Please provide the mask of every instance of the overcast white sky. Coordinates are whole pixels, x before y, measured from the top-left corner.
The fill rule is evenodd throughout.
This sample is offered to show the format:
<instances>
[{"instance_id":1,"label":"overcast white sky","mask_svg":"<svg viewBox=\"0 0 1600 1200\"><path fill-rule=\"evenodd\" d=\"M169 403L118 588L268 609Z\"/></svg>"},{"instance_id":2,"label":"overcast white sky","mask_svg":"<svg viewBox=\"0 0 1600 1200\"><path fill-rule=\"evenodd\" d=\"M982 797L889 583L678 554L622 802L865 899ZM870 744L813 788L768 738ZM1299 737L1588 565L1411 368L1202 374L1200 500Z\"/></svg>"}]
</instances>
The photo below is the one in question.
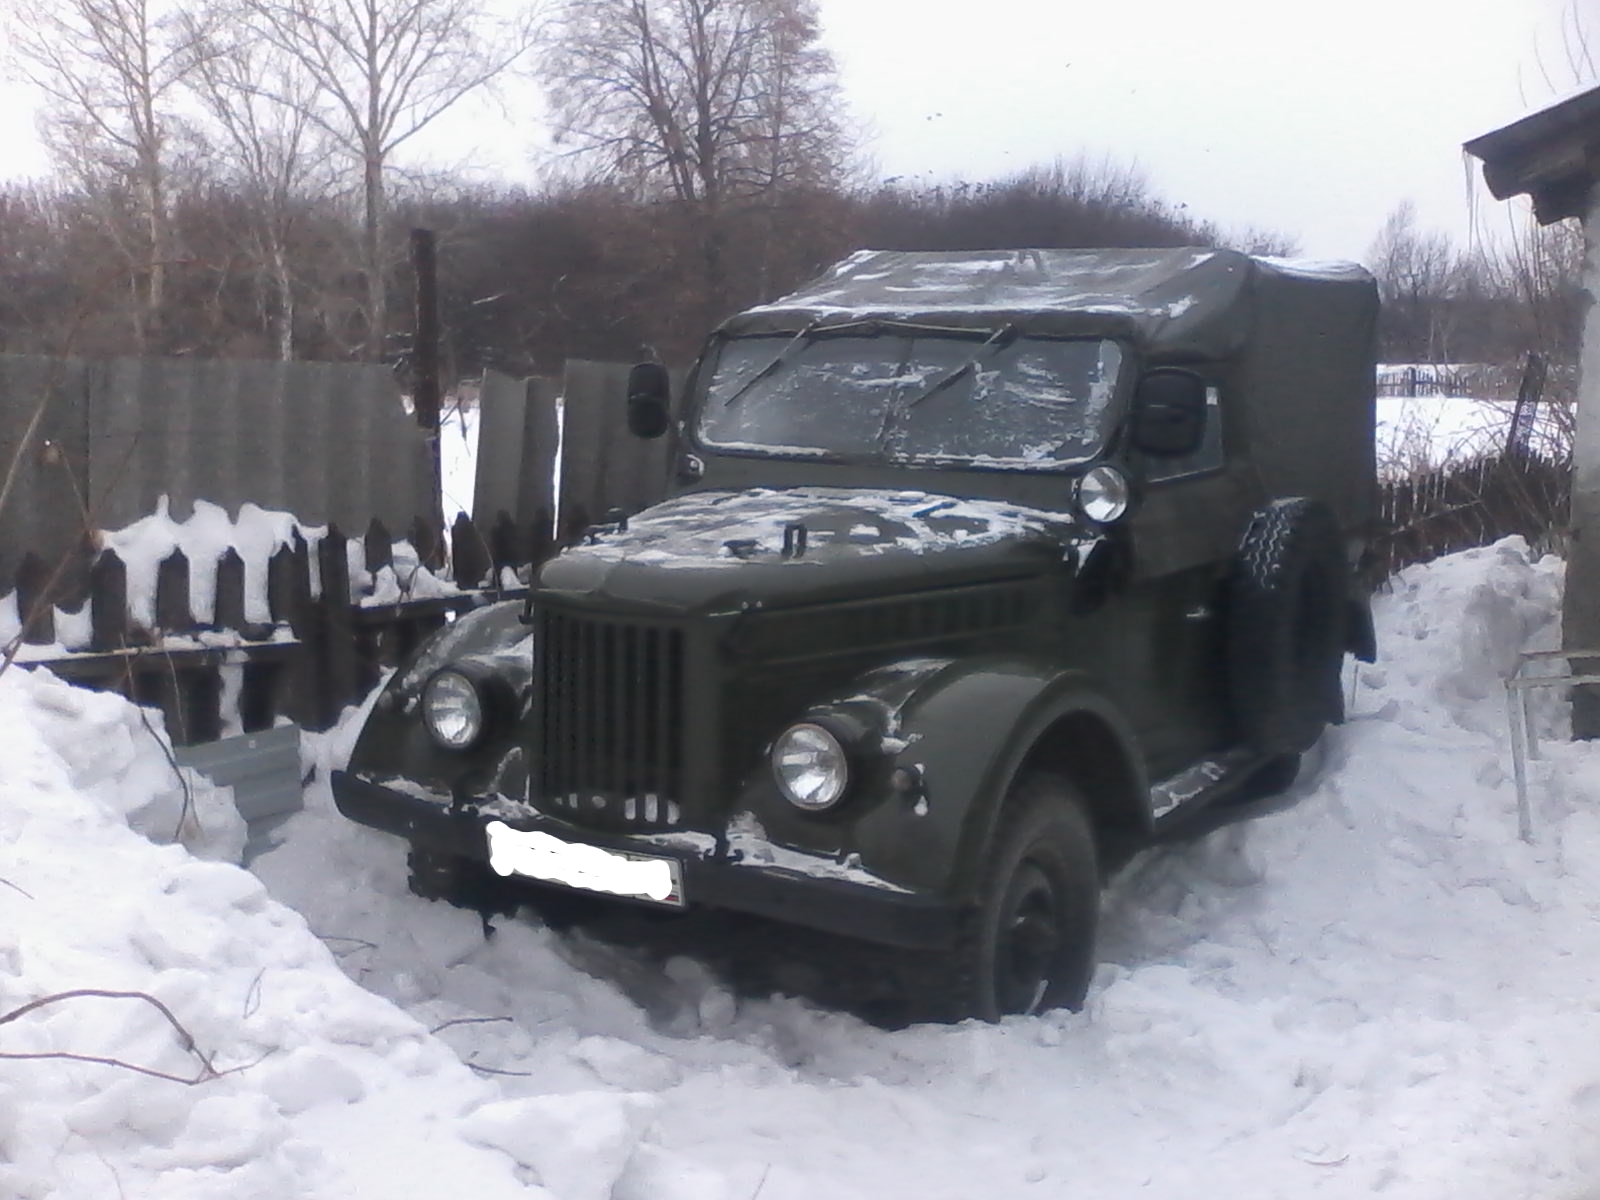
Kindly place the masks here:
<instances>
[{"instance_id":1,"label":"overcast white sky","mask_svg":"<svg viewBox=\"0 0 1600 1200\"><path fill-rule=\"evenodd\" d=\"M818 0L828 45L838 60L846 98L865 129L878 177L986 179L1082 153L1137 166L1159 196L1230 228L1257 225L1294 236L1308 256L1361 258L1390 209L1410 197L1423 224L1466 240L1470 215L1460 142L1504 123L1572 85L1562 50L1558 0L1163 0ZM457 154L476 138L478 161L517 165L530 141L530 120L500 123L477 116L456 123L434 142ZM31 136L25 92L1 90L0 162L11 177L40 173L46 165ZM1484 200L1478 218L1492 231L1504 225L1503 206Z\"/></svg>"},{"instance_id":2,"label":"overcast white sky","mask_svg":"<svg viewBox=\"0 0 1600 1200\"><path fill-rule=\"evenodd\" d=\"M1460 142L1504 123L1552 96L1539 65L1542 57L1559 89L1571 88L1561 49L1558 0L980 0L818 0L847 93L877 134L874 144L882 174L989 177L1082 151L1138 165L1159 195L1229 227L1257 225L1289 233L1313 256L1361 258L1390 209L1408 196L1416 202L1421 221L1465 240L1469 216ZM1484 216L1503 219L1491 201Z\"/></svg>"}]
</instances>

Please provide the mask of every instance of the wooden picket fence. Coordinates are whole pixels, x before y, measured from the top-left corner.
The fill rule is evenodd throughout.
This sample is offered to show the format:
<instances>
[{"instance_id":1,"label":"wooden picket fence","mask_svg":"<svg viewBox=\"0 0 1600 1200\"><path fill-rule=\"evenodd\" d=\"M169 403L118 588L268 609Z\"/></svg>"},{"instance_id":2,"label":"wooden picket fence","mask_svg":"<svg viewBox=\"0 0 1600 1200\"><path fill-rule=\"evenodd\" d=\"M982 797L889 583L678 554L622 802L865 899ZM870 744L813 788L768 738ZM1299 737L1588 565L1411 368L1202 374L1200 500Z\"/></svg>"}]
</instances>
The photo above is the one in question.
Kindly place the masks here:
<instances>
[{"instance_id":1,"label":"wooden picket fence","mask_svg":"<svg viewBox=\"0 0 1600 1200\"><path fill-rule=\"evenodd\" d=\"M1503 537L1520 534L1539 549L1559 549L1567 521L1571 473L1570 463L1527 452L1516 452L1473 460L1387 483L1380 487L1376 529L1360 572L1368 587L1379 588L1403 567L1460 550L1486 545Z\"/></svg>"},{"instance_id":2,"label":"wooden picket fence","mask_svg":"<svg viewBox=\"0 0 1600 1200\"><path fill-rule=\"evenodd\" d=\"M72 613L81 627L86 612L91 636L85 649L47 655L24 654L17 666L43 665L73 683L116 692L161 710L174 743L191 745L221 737L235 719L243 733L269 728L284 716L313 731L330 727L345 706L365 696L385 667L398 666L425 637L460 612L526 593L520 581L557 549L548 518L520 527L503 512L483 531L462 514L453 525L447 542L440 528L419 517L407 533L421 565L455 585L454 594L376 604L351 597L348 538L334 525L311 546L298 532L265 563L269 621L252 623L245 612L245 564L235 549L227 549L217 560L211 621L197 621L190 591L190 562L176 549L157 566L152 627L137 624L129 610L127 566L113 550L82 547L69 561L50 564L37 554L25 554L14 578L18 612L26 619L22 642L38 648L56 643L55 610ZM374 575L393 564L391 533L374 520L360 540L365 568ZM313 592L313 557L321 587Z\"/></svg>"},{"instance_id":3,"label":"wooden picket fence","mask_svg":"<svg viewBox=\"0 0 1600 1200\"><path fill-rule=\"evenodd\" d=\"M560 548L583 537L591 517L580 509L569 513L558 533L542 508L531 523L519 524L502 512L483 529L461 515L449 532L418 518L406 533L420 564L455 586L453 594L377 604L350 597L348 537L334 526L311 546L298 533L265 564L269 620L247 620L244 561L230 548L217 560L210 621L199 622L190 594L191 564L176 550L157 566L153 624L141 627L129 612L127 567L113 550L83 547L66 562L48 563L38 554L25 554L12 579L19 614L33 614L22 638L36 648L56 643L55 610L73 614L80 629L87 613L88 647L66 653L22 655L19 666L43 665L72 682L113 691L161 710L175 744L213 740L235 726L245 732L269 728L284 716L313 731L331 727L345 706L365 696L384 668L398 666L426 636L459 614L485 604L523 596L531 571ZM1384 484L1361 577L1376 590L1407 565L1519 533L1540 548L1559 548L1570 494L1570 464L1526 453L1487 458ZM360 538L362 560L373 575L393 565L391 532L374 520ZM313 558L322 587L313 594Z\"/></svg>"}]
</instances>

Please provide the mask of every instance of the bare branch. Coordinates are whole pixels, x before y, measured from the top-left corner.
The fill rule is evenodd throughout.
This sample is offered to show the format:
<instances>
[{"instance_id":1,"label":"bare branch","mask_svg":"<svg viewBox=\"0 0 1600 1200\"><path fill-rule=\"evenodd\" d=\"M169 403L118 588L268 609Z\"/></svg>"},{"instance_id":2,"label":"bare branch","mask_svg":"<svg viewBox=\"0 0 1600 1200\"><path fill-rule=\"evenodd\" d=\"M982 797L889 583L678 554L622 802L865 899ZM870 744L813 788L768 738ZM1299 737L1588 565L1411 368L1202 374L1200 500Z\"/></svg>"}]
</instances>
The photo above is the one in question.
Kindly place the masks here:
<instances>
[{"instance_id":1,"label":"bare branch","mask_svg":"<svg viewBox=\"0 0 1600 1200\"><path fill-rule=\"evenodd\" d=\"M0 1050L0 1059L19 1061L42 1060L62 1060L104 1065L190 1086L201 1084L249 1069L268 1057L270 1052L247 1064L219 1070L208 1055L199 1049L192 1034L162 1001L145 992L96 989L74 989L41 997L0 1015L0 1025L11 1023L39 1009L77 999L94 998L137 1001L155 1009L171 1028L183 1050L196 1059L199 1068L193 1076L183 1076L114 1058L63 1051L21 1052Z\"/></svg>"},{"instance_id":2,"label":"bare branch","mask_svg":"<svg viewBox=\"0 0 1600 1200\"><path fill-rule=\"evenodd\" d=\"M259 83L260 93L297 112L332 139L361 169L363 200L362 266L366 279L367 357L378 358L387 321L385 218L390 157L395 150L469 95L490 84L523 56L533 39L527 18L504 22L493 18L484 0L239 0L264 44L315 84L309 92L271 83Z\"/></svg>"}]
</instances>

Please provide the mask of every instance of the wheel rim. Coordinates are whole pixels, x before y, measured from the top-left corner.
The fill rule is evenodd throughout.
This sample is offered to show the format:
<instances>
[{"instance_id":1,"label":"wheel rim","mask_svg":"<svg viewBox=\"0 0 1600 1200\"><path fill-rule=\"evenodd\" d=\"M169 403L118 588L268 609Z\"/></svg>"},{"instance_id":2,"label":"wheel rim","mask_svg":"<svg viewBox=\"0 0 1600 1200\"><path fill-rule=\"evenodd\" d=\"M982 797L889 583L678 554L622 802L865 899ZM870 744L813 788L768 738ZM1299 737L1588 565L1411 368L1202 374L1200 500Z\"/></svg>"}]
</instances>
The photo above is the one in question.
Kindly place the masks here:
<instances>
[{"instance_id":1,"label":"wheel rim","mask_svg":"<svg viewBox=\"0 0 1600 1200\"><path fill-rule=\"evenodd\" d=\"M1001 910L996 948L995 977L997 1006L1002 1014L1031 1013L1039 1009L1053 980L1060 951L1062 921L1059 893L1050 878L1040 866L1032 861L1022 863L1014 874Z\"/></svg>"}]
</instances>

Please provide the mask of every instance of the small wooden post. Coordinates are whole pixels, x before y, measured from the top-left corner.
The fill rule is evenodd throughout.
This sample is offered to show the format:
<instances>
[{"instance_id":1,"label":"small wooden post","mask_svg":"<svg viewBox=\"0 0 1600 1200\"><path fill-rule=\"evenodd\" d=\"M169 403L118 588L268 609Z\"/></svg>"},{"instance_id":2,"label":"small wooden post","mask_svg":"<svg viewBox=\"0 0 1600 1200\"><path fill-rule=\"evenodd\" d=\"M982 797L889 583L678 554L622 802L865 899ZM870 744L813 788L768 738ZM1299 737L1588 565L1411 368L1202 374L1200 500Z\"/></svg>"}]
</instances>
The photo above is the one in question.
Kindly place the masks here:
<instances>
[{"instance_id":1,"label":"small wooden post","mask_svg":"<svg viewBox=\"0 0 1600 1200\"><path fill-rule=\"evenodd\" d=\"M155 603L155 624L165 634L186 634L192 632L195 626L190 599L189 560L182 550L175 548L157 567Z\"/></svg>"},{"instance_id":2,"label":"small wooden post","mask_svg":"<svg viewBox=\"0 0 1600 1200\"><path fill-rule=\"evenodd\" d=\"M439 528L434 522L419 515L415 517L410 528L409 539L418 557L420 563L431 571L437 572L444 564L445 558L443 540Z\"/></svg>"},{"instance_id":3,"label":"small wooden post","mask_svg":"<svg viewBox=\"0 0 1600 1200\"><path fill-rule=\"evenodd\" d=\"M309 554L306 543L297 529L290 544L280 547L269 562L268 575L269 605L273 622L287 623L300 644L277 680L279 692L273 707L309 729L319 718L316 682L318 674L314 616L310 593Z\"/></svg>"},{"instance_id":4,"label":"small wooden post","mask_svg":"<svg viewBox=\"0 0 1600 1200\"><path fill-rule=\"evenodd\" d=\"M365 563L366 569L374 575L385 567L391 566L393 561L392 546L392 539L386 527L380 519L373 518L369 525L363 540Z\"/></svg>"},{"instance_id":5,"label":"small wooden post","mask_svg":"<svg viewBox=\"0 0 1600 1200\"><path fill-rule=\"evenodd\" d=\"M213 627L218 630L234 631L247 641L265 640L271 633L271 625L249 621L245 608L245 564L235 548L229 547L218 559L216 575L216 592L213 616Z\"/></svg>"},{"instance_id":6,"label":"small wooden post","mask_svg":"<svg viewBox=\"0 0 1600 1200\"><path fill-rule=\"evenodd\" d=\"M336 525L330 525L324 538L318 543L317 552L322 591L317 622L321 673L318 689L319 730L331 727L345 705L356 699L357 659L351 608L347 540Z\"/></svg>"},{"instance_id":7,"label":"small wooden post","mask_svg":"<svg viewBox=\"0 0 1600 1200\"><path fill-rule=\"evenodd\" d=\"M458 588L469 589L482 586L493 565L491 554L481 535L466 514L459 513L452 527L451 549L453 570L452 576Z\"/></svg>"},{"instance_id":8,"label":"small wooden post","mask_svg":"<svg viewBox=\"0 0 1600 1200\"><path fill-rule=\"evenodd\" d=\"M236 549L230 546L218 559L215 578L216 584L212 624L214 629L242 631L247 623L244 608L244 564Z\"/></svg>"},{"instance_id":9,"label":"small wooden post","mask_svg":"<svg viewBox=\"0 0 1600 1200\"><path fill-rule=\"evenodd\" d=\"M49 592L51 571L43 559L30 550L24 556L15 574L15 595L19 619L22 624L22 641L34 645L51 645L55 640L54 607Z\"/></svg>"},{"instance_id":10,"label":"small wooden post","mask_svg":"<svg viewBox=\"0 0 1600 1200\"><path fill-rule=\"evenodd\" d=\"M90 569L91 646L94 650L107 651L124 648L128 641L127 587L126 566L113 550L105 550L97 557Z\"/></svg>"},{"instance_id":11,"label":"small wooden post","mask_svg":"<svg viewBox=\"0 0 1600 1200\"><path fill-rule=\"evenodd\" d=\"M505 510L500 510L490 528L488 539L494 574L493 586L500 586L502 570L508 568L514 570L523 564L523 551L524 540L520 535L515 522Z\"/></svg>"}]
</instances>

